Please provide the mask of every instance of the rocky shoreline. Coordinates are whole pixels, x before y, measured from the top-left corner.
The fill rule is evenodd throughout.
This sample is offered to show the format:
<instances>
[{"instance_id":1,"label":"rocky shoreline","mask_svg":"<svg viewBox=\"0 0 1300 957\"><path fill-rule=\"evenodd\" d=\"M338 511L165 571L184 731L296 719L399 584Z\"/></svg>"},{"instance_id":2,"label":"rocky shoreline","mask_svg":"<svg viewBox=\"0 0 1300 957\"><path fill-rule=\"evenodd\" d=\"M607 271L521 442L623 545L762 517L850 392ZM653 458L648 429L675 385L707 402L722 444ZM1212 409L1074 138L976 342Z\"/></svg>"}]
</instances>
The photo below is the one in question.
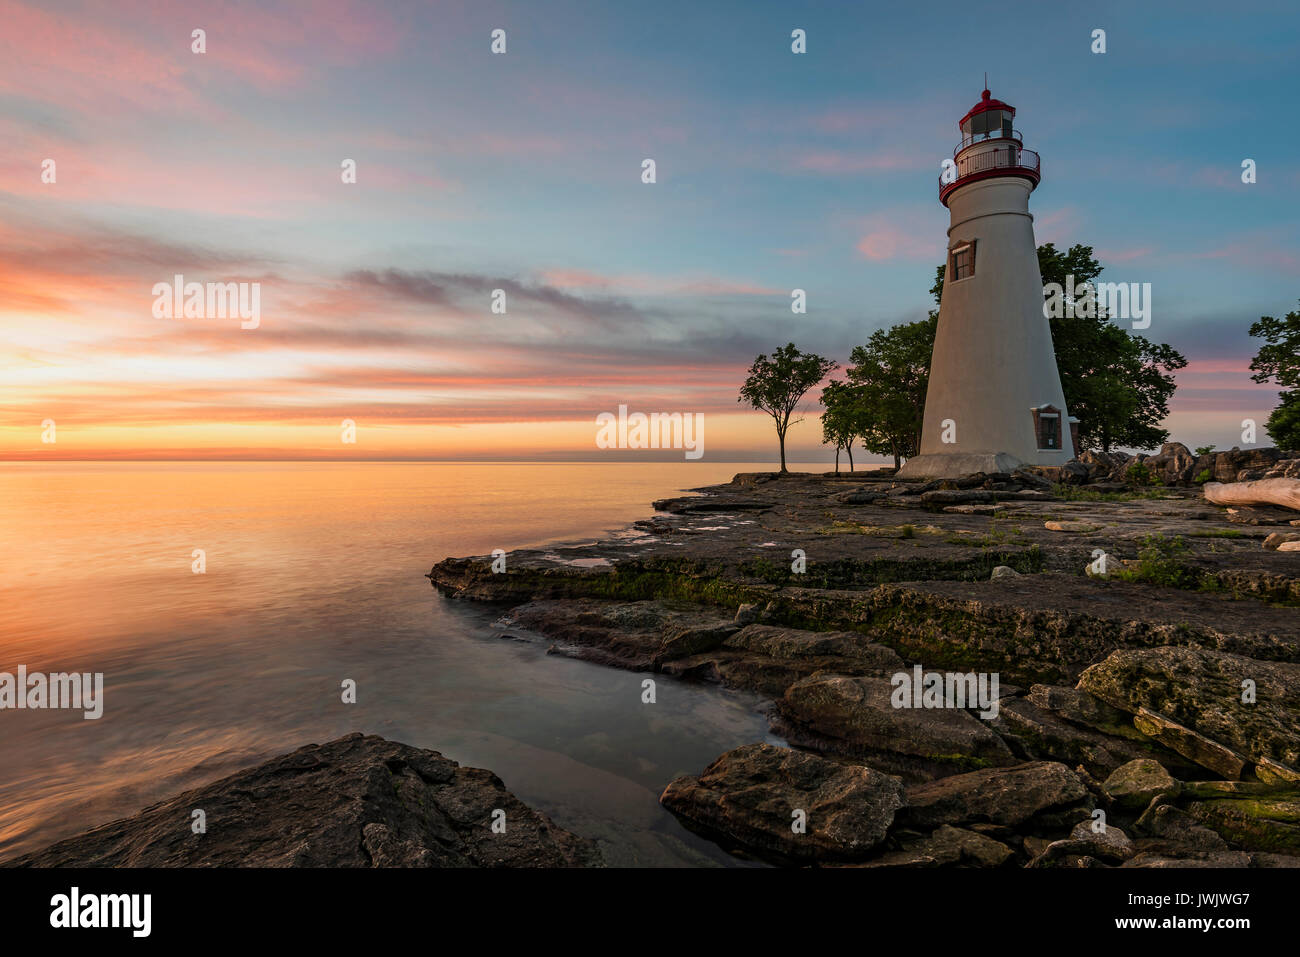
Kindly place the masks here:
<instances>
[{"instance_id":1,"label":"rocky shoreline","mask_svg":"<svg viewBox=\"0 0 1300 957\"><path fill-rule=\"evenodd\" d=\"M791 747L754 743L723 754L701 773L666 783L661 801L687 826L739 854L779 864L887 866L1300 867L1300 576L1295 555L1265 544L1297 516L1279 509L1223 508L1205 502L1195 482L1286 474L1299 463L1276 450L1234 450L1199 458L1174 443L1151 457L1090 457L1064 467L926 483L895 482L887 470L853 474L739 474L729 483L653 504L657 514L610 541L514 552L494 572L492 556L444 559L428 577L447 596L502 605L501 634L547 642L550 651L616 667L756 691L770 701L771 726ZM998 675L996 716L969 707L896 707L891 677L919 666L929 673Z\"/></svg>"},{"instance_id":2,"label":"rocky shoreline","mask_svg":"<svg viewBox=\"0 0 1300 957\"><path fill-rule=\"evenodd\" d=\"M568 832L518 800L491 771L463 767L433 751L356 733L319 745L310 745L151 807L130 818L117 821L0 865L10 867L585 867L602 864L596 843Z\"/></svg>"},{"instance_id":3,"label":"rocky shoreline","mask_svg":"<svg viewBox=\"0 0 1300 957\"><path fill-rule=\"evenodd\" d=\"M1276 508L1220 507L1204 501L1197 482L1297 476L1300 460L1269 450L1213 452L1206 461L1173 444L1154 457L1085 457L1064 467L923 483L894 481L890 470L837 474L740 473L729 483L654 503L655 515L607 541L508 553L440 561L427 576L446 596L500 605L501 636L547 643L548 651L613 667L751 691L765 699L772 731L790 746L756 742L727 751L698 773L665 782L660 802L687 827L739 856L785 866L930 867L1298 867L1300 848L1300 555L1276 547L1293 537L1296 513ZM356 733L306 747L0 866L592 867L604 864L596 842L566 831L513 797L491 771L464 768L434 752ZM927 703L897 695L898 678L908 674L978 684L987 698Z\"/></svg>"}]
</instances>

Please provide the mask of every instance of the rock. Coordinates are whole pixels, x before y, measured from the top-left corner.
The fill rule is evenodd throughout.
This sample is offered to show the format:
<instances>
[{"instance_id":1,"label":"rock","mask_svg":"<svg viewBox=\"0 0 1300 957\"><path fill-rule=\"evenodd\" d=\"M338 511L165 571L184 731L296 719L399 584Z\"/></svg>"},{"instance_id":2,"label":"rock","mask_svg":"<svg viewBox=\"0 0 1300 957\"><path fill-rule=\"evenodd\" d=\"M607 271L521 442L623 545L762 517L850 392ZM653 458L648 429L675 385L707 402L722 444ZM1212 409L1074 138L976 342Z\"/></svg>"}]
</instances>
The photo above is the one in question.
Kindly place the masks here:
<instances>
[{"instance_id":1,"label":"rock","mask_svg":"<svg viewBox=\"0 0 1300 957\"><path fill-rule=\"evenodd\" d=\"M744 628L727 637L718 649L663 663L659 666L663 673L726 684L731 687L748 689L773 697L780 697L791 684L820 670L847 671L862 675L884 675L896 673L904 667L902 659L892 649L873 643L857 632L817 632L755 624Z\"/></svg>"},{"instance_id":2,"label":"rock","mask_svg":"<svg viewBox=\"0 0 1300 957\"><path fill-rule=\"evenodd\" d=\"M1262 472L1259 477L1264 479L1273 478L1300 478L1300 458L1290 458L1277 461L1270 467ZM1245 481L1250 479L1244 478L1239 472L1238 481Z\"/></svg>"},{"instance_id":3,"label":"rock","mask_svg":"<svg viewBox=\"0 0 1300 957\"><path fill-rule=\"evenodd\" d=\"M601 862L595 843L564 830L514 797L491 771L463 767L435 752L357 733L320 745L314 744L158 804L138 814L9 862L10 867L554 867L595 866ZM190 831L192 809L205 810L209 831L199 836ZM500 808L509 824L505 833L493 833L493 814Z\"/></svg>"},{"instance_id":4,"label":"rock","mask_svg":"<svg viewBox=\"0 0 1300 957\"><path fill-rule=\"evenodd\" d=\"M1102 732L1107 735L1122 737L1137 741L1146 741L1145 736L1132 727L1129 714L1082 690L1073 687L1036 684L1030 687L1027 697L1028 701L1040 708L1050 711L1066 721Z\"/></svg>"},{"instance_id":5,"label":"rock","mask_svg":"<svg viewBox=\"0 0 1300 957\"><path fill-rule=\"evenodd\" d=\"M1135 852L1133 843L1124 830L1112 824L1102 825L1099 830L1094 828L1094 820L1080 821L1072 830L1070 840L1086 842L1090 848L1084 852L1101 859L1118 863L1132 856Z\"/></svg>"},{"instance_id":6,"label":"rock","mask_svg":"<svg viewBox=\"0 0 1300 957\"><path fill-rule=\"evenodd\" d=\"M1052 531L1064 532L1083 533L1098 531L1102 526L1084 521L1052 520L1044 523L1045 528Z\"/></svg>"},{"instance_id":7,"label":"rock","mask_svg":"<svg viewBox=\"0 0 1300 957\"><path fill-rule=\"evenodd\" d=\"M1133 856L1135 852L1133 843L1120 828L1108 825L1100 832L1092 831L1092 821L1082 821L1074 827L1068 839L1051 842L1025 866L1032 868L1071 866L1095 866L1099 863L1120 864Z\"/></svg>"},{"instance_id":8,"label":"rock","mask_svg":"<svg viewBox=\"0 0 1300 957\"><path fill-rule=\"evenodd\" d=\"M1010 577L1017 577L1020 573L1009 566L1003 565L999 565L994 568L990 577L993 580Z\"/></svg>"},{"instance_id":9,"label":"rock","mask_svg":"<svg viewBox=\"0 0 1300 957\"><path fill-rule=\"evenodd\" d=\"M1025 758L1059 761L1073 767L1080 764L1089 774L1105 777L1127 763L1159 753L1165 758L1163 751L1125 722L1131 737L1117 737L1069 722L1038 706L1029 698L1011 698L1003 701L997 718L992 723L995 730ZM1190 762L1185 762L1176 754L1168 753L1172 757L1190 767Z\"/></svg>"},{"instance_id":10,"label":"rock","mask_svg":"<svg viewBox=\"0 0 1300 957\"><path fill-rule=\"evenodd\" d=\"M1279 549L1283 544L1292 543L1296 544L1300 547L1300 533L1294 532L1275 532L1270 534L1264 539L1263 548L1273 550ZM1286 550L1295 550L1288 547Z\"/></svg>"},{"instance_id":11,"label":"rock","mask_svg":"<svg viewBox=\"0 0 1300 957\"><path fill-rule=\"evenodd\" d=\"M1171 442L1163 445L1157 454L1147 459L1144 463L1161 481L1165 485L1189 485L1194 477L1197 458L1183 443Z\"/></svg>"},{"instance_id":12,"label":"rock","mask_svg":"<svg viewBox=\"0 0 1300 957\"><path fill-rule=\"evenodd\" d=\"M890 853L852 866L863 868L934 868L940 866L940 862L933 857L920 851L908 851L904 850Z\"/></svg>"},{"instance_id":13,"label":"rock","mask_svg":"<svg viewBox=\"0 0 1300 957\"><path fill-rule=\"evenodd\" d=\"M1159 850L1164 853L1182 856L1190 856L1230 849L1226 841L1215 831L1198 823L1192 815L1172 804L1153 800L1152 804L1135 823L1134 830L1159 839Z\"/></svg>"},{"instance_id":14,"label":"rock","mask_svg":"<svg viewBox=\"0 0 1300 957\"><path fill-rule=\"evenodd\" d=\"M871 642L858 632L816 632L783 627L752 624L728 637L723 644L726 648L748 651L783 660L840 658L853 662L854 668L865 674L881 674L892 673L903 668L903 661L896 652L885 646Z\"/></svg>"},{"instance_id":15,"label":"rock","mask_svg":"<svg viewBox=\"0 0 1300 957\"><path fill-rule=\"evenodd\" d=\"M1119 650L1083 672L1077 687L1131 713L1138 714L1144 709L1180 725L1230 751L1256 761L1266 758L1292 769L1300 768L1300 664L1263 661L1198 646ZM1255 703L1242 702L1247 681L1255 690ZM1210 769L1231 777L1231 762ZM1203 758L1173 747L1201 764Z\"/></svg>"},{"instance_id":16,"label":"rock","mask_svg":"<svg viewBox=\"0 0 1300 957\"><path fill-rule=\"evenodd\" d=\"M957 825L985 822L1031 831L1038 827L1071 826L1093 809L1094 802L1078 775L1061 763L1040 761L1022 764L1015 767L987 769L946 777L910 788L907 795L908 805L897 813L898 824L905 827L936 828L945 824Z\"/></svg>"},{"instance_id":17,"label":"rock","mask_svg":"<svg viewBox=\"0 0 1300 957\"><path fill-rule=\"evenodd\" d=\"M750 624L756 621L759 616L758 606L754 603L740 604L734 619L734 623L742 626Z\"/></svg>"},{"instance_id":18,"label":"rock","mask_svg":"<svg viewBox=\"0 0 1300 957\"><path fill-rule=\"evenodd\" d=\"M1231 798L1187 803L1186 809L1193 818L1216 832L1237 848L1294 855L1300 852L1300 793L1293 800L1252 798Z\"/></svg>"},{"instance_id":19,"label":"rock","mask_svg":"<svg viewBox=\"0 0 1300 957\"><path fill-rule=\"evenodd\" d=\"M1278 507L1260 506L1253 507L1243 506L1236 506L1227 508L1226 518L1230 523L1253 526L1268 526L1289 524L1291 517L1294 513Z\"/></svg>"},{"instance_id":20,"label":"rock","mask_svg":"<svg viewBox=\"0 0 1300 957\"><path fill-rule=\"evenodd\" d=\"M1083 485L1090 481L1093 476L1092 471L1088 465L1078 459L1069 461L1060 467L1059 481L1063 484L1073 486Z\"/></svg>"},{"instance_id":21,"label":"rock","mask_svg":"<svg viewBox=\"0 0 1300 957\"><path fill-rule=\"evenodd\" d=\"M734 847L780 861L822 859L850 860L864 857L883 840L905 798L900 780L866 767L843 764L807 753L767 744L753 744L721 754L700 776L682 776L668 785L659 801L689 826ZM794 833L791 827L796 810L806 814L806 833Z\"/></svg>"},{"instance_id":22,"label":"rock","mask_svg":"<svg viewBox=\"0 0 1300 957\"><path fill-rule=\"evenodd\" d=\"M875 489L856 489L835 495L835 500L840 503L849 505L872 504L887 496L886 491Z\"/></svg>"},{"instance_id":23,"label":"rock","mask_svg":"<svg viewBox=\"0 0 1300 957\"><path fill-rule=\"evenodd\" d=\"M1108 453L1097 451L1086 451L1079 454L1076 461L1087 469L1090 482L1095 482L1111 478L1127 458L1121 453Z\"/></svg>"},{"instance_id":24,"label":"rock","mask_svg":"<svg viewBox=\"0 0 1300 957\"><path fill-rule=\"evenodd\" d=\"M982 489L954 490L940 489L921 493L921 501L928 505L945 505L982 504L993 503L1006 496L1006 493Z\"/></svg>"},{"instance_id":25,"label":"rock","mask_svg":"<svg viewBox=\"0 0 1300 957\"><path fill-rule=\"evenodd\" d=\"M1300 510L1300 479L1288 478L1276 478L1255 481L1226 483L1211 482L1203 485L1203 494L1208 501L1221 505L1242 505L1247 506L1272 505L1294 510Z\"/></svg>"},{"instance_id":26,"label":"rock","mask_svg":"<svg viewBox=\"0 0 1300 957\"><path fill-rule=\"evenodd\" d=\"M916 847L908 849L910 853L935 860L939 865L993 868L1003 866L1015 857L1014 850L1001 842L972 830L943 825L934 831Z\"/></svg>"},{"instance_id":27,"label":"rock","mask_svg":"<svg viewBox=\"0 0 1300 957\"><path fill-rule=\"evenodd\" d=\"M1285 552L1300 551L1300 540L1292 540L1278 545L1277 550L1281 552Z\"/></svg>"},{"instance_id":28,"label":"rock","mask_svg":"<svg viewBox=\"0 0 1300 957\"><path fill-rule=\"evenodd\" d=\"M655 663L700 653L721 646L726 639L736 631L736 626L733 622L719 626L683 624L666 627L658 652L655 656Z\"/></svg>"},{"instance_id":29,"label":"rock","mask_svg":"<svg viewBox=\"0 0 1300 957\"><path fill-rule=\"evenodd\" d=\"M1244 450L1235 447L1230 450L1214 453L1213 478L1215 482L1228 484L1239 481L1239 473L1244 470L1262 468L1266 469L1271 467L1284 456L1276 448L1265 448Z\"/></svg>"},{"instance_id":30,"label":"rock","mask_svg":"<svg viewBox=\"0 0 1300 957\"><path fill-rule=\"evenodd\" d=\"M1244 868L1251 867L1253 862L1252 856L1244 852L1231 850L1204 853L1193 857L1181 856L1174 857L1155 852L1141 852L1120 866L1124 868L1174 868L1178 869L1197 868L1222 869L1227 868Z\"/></svg>"},{"instance_id":31,"label":"rock","mask_svg":"<svg viewBox=\"0 0 1300 957\"><path fill-rule=\"evenodd\" d=\"M1046 491L1051 491L1054 485L1052 481L1036 473L1032 468L1019 468L1011 476L1012 481L1026 487Z\"/></svg>"},{"instance_id":32,"label":"rock","mask_svg":"<svg viewBox=\"0 0 1300 957\"><path fill-rule=\"evenodd\" d=\"M911 780L964 771L974 767L1015 764L1015 758L1000 737L981 720L962 708L894 708L891 702L893 687L889 679L818 673L792 684L778 703L778 713L773 722L774 729L792 743L853 758L866 759L875 766Z\"/></svg>"},{"instance_id":33,"label":"rock","mask_svg":"<svg viewBox=\"0 0 1300 957\"><path fill-rule=\"evenodd\" d=\"M1229 779L1239 778L1246 765L1246 760L1225 746L1196 732L1185 726L1149 709L1142 708L1134 718L1134 725L1139 731L1201 765Z\"/></svg>"},{"instance_id":34,"label":"rock","mask_svg":"<svg viewBox=\"0 0 1300 957\"><path fill-rule=\"evenodd\" d=\"M965 504L944 506L941 510L946 513L955 514L993 515L1006 510L1007 506L998 504Z\"/></svg>"},{"instance_id":35,"label":"rock","mask_svg":"<svg viewBox=\"0 0 1300 957\"><path fill-rule=\"evenodd\" d=\"M1122 808L1146 808L1157 795L1175 795L1178 791L1178 783L1159 762L1151 759L1137 759L1117 768L1105 781L1102 786L1106 794Z\"/></svg>"},{"instance_id":36,"label":"rock","mask_svg":"<svg viewBox=\"0 0 1300 957\"><path fill-rule=\"evenodd\" d=\"M1261 758L1257 763L1255 769L1256 776L1263 782L1267 784L1286 785L1300 787L1300 773L1268 758Z\"/></svg>"}]
</instances>

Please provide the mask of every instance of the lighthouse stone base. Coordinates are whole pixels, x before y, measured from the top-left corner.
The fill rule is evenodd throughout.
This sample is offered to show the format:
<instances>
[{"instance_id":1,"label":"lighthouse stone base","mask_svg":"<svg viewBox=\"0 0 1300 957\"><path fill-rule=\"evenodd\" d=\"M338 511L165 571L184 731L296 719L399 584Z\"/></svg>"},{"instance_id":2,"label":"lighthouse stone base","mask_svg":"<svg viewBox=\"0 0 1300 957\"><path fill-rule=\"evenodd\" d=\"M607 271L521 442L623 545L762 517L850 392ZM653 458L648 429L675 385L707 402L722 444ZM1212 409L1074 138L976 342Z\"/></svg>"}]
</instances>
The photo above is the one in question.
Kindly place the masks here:
<instances>
[{"instance_id":1,"label":"lighthouse stone base","mask_svg":"<svg viewBox=\"0 0 1300 957\"><path fill-rule=\"evenodd\" d=\"M1008 453L945 453L919 455L907 460L895 477L902 479L922 479L955 478L979 472L991 473L1011 473L1024 464L1020 459Z\"/></svg>"}]
</instances>

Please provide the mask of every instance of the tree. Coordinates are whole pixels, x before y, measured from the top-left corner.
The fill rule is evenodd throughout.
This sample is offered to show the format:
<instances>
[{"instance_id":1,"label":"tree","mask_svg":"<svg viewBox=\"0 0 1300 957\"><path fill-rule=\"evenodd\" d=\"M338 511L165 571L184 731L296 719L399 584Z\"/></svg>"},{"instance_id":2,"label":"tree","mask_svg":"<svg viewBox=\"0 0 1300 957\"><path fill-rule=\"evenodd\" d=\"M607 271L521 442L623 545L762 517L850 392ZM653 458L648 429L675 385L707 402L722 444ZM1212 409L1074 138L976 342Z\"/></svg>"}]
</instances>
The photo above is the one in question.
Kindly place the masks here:
<instances>
[{"instance_id":1,"label":"tree","mask_svg":"<svg viewBox=\"0 0 1300 957\"><path fill-rule=\"evenodd\" d=\"M754 409L769 413L775 422L780 448L781 473L787 473L785 449L785 440L789 426L803 420L791 418L805 394L838 367L838 363L815 354L800 352L792 342L775 350L770 360L765 354L756 357L738 397L738 402L749 402Z\"/></svg>"},{"instance_id":2,"label":"tree","mask_svg":"<svg viewBox=\"0 0 1300 957\"><path fill-rule=\"evenodd\" d=\"M1158 425L1168 414L1168 403L1177 386L1172 373L1186 366L1186 358L1167 344L1156 344L1111 322L1104 309L1096 308L1093 316L1081 315L1079 310L1049 319L1055 354L1068 412L1079 420L1079 449L1099 448L1106 452L1116 445L1142 449L1155 448L1168 439L1169 433ZM1097 279L1104 267L1094 258L1092 247L1077 244L1061 252L1051 242L1036 249L1043 284L1055 283L1065 288L1071 275L1076 289ZM941 264L936 271L936 281L930 292L940 301L945 270Z\"/></svg>"},{"instance_id":3,"label":"tree","mask_svg":"<svg viewBox=\"0 0 1300 957\"><path fill-rule=\"evenodd\" d=\"M831 380L821 394L821 402L825 409L822 418L823 444L834 444L836 451L836 472L839 473L839 458L841 451L847 452L851 473L854 468L852 449L854 441L866 434L867 424L859 390L843 381Z\"/></svg>"},{"instance_id":4,"label":"tree","mask_svg":"<svg viewBox=\"0 0 1300 957\"><path fill-rule=\"evenodd\" d=\"M931 358L937 322L937 313L933 311L927 319L898 325L873 333L866 344L853 349L850 360L853 365L845 371L848 381L857 388L859 420L862 424L861 439L865 450L878 454L892 455L896 469L903 458L918 454Z\"/></svg>"},{"instance_id":5,"label":"tree","mask_svg":"<svg viewBox=\"0 0 1300 957\"><path fill-rule=\"evenodd\" d=\"M1292 311L1280 320L1270 316L1263 316L1249 328L1249 335L1264 339L1265 343L1250 364L1253 381L1260 383L1272 381L1281 388L1280 403L1270 415L1265 427L1279 447L1287 449L1300 449L1300 311Z\"/></svg>"}]
</instances>

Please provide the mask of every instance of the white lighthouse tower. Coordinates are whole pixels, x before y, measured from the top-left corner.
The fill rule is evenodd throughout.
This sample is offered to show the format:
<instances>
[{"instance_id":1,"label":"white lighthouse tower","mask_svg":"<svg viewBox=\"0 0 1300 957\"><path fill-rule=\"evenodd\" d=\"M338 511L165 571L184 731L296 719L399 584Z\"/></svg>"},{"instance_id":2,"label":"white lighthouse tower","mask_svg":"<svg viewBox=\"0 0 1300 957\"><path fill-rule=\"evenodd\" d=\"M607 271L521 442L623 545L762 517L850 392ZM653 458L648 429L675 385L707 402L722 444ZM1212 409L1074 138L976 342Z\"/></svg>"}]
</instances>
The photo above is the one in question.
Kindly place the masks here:
<instances>
[{"instance_id":1,"label":"white lighthouse tower","mask_svg":"<svg viewBox=\"0 0 1300 957\"><path fill-rule=\"evenodd\" d=\"M908 460L898 474L907 478L953 477L974 472L1009 472L1021 465L1060 465L1074 457L1075 441L1056 364L1028 202L1041 177L1039 154L1024 148L1020 133L1013 128L1014 107L993 98L986 88L981 99L960 121L961 138L950 169L940 179L940 200L950 211L946 268L923 421L920 455Z\"/></svg>"}]
</instances>

